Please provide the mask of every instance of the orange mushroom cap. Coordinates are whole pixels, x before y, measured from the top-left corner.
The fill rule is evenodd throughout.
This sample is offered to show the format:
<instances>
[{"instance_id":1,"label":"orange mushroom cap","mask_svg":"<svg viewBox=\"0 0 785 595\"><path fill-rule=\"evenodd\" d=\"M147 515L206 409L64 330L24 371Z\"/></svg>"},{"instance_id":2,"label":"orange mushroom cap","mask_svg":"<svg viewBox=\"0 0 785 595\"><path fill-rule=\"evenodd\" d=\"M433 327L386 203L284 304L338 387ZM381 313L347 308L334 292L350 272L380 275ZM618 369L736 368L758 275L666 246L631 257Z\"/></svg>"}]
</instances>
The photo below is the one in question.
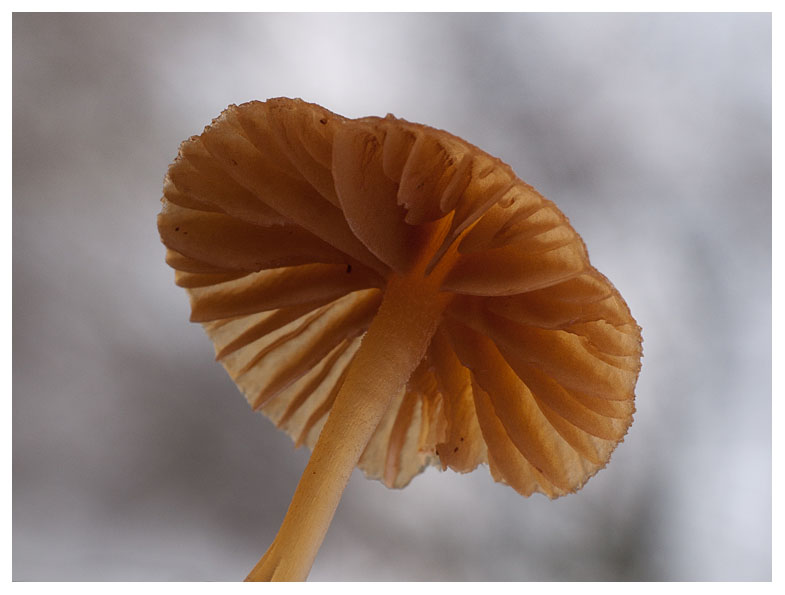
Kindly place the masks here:
<instances>
[{"instance_id":1,"label":"orange mushroom cap","mask_svg":"<svg viewBox=\"0 0 785 595\"><path fill-rule=\"evenodd\" d=\"M362 340L381 303L391 275L405 275L424 262L424 276L443 266L440 290L453 296L423 357L404 390L395 396L360 458L359 468L391 487L403 487L429 464L465 473L486 462L494 478L526 496L539 491L553 498L577 490L604 465L632 422L635 389L642 354L640 329L615 287L591 266L584 243L557 207L515 176L509 166L454 135L393 117L348 119L305 101L281 98L229 107L198 136L185 140L167 174L158 225L176 281L191 297L192 321L201 322L214 343L218 358L250 402L299 443L313 447Z\"/></svg>"}]
</instances>

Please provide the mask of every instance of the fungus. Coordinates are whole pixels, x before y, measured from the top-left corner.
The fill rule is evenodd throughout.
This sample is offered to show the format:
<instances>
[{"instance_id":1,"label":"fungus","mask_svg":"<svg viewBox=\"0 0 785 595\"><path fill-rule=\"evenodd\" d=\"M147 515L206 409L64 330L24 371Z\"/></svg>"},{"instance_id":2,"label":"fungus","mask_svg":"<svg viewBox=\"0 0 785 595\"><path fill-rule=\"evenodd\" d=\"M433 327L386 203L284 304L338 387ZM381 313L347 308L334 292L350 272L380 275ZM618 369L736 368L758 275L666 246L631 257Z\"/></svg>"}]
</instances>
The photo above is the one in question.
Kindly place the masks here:
<instances>
[{"instance_id":1,"label":"fungus","mask_svg":"<svg viewBox=\"0 0 785 595\"><path fill-rule=\"evenodd\" d=\"M281 98L229 107L199 135L184 141L167 174L158 226L177 285L186 288L191 300L191 320L202 324L215 346L217 356L250 403L312 453L276 538L246 580L305 580L355 465L389 487L401 488L429 465L464 473L486 463L493 478L528 496L537 491L553 498L576 491L605 464L631 424L641 355L641 332L616 288L590 264L585 245L556 206L518 178L508 165L449 133L389 116L346 119L312 103Z\"/></svg>"}]
</instances>

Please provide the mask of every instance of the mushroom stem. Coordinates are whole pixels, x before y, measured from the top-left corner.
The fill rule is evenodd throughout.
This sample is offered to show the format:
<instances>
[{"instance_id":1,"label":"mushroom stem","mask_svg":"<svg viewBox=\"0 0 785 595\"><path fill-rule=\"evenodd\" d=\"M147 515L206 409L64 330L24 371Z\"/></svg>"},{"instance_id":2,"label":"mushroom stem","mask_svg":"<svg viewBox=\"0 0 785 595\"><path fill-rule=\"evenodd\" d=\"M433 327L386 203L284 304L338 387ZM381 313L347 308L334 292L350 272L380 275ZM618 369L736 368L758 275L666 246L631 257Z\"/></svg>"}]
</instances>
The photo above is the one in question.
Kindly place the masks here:
<instances>
[{"instance_id":1,"label":"mushroom stem","mask_svg":"<svg viewBox=\"0 0 785 595\"><path fill-rule=\"evenodd\" d=\"M382 303L358 350L298 485L284 520L273 543L248 576L245 581L301 581L306 579L352 472L393 398L403 390L412 373L423 358L450 296L439 291L439 275L423 276L421 271L403 276L393 275L389 280Z\"/></svg>"}]
</instances>

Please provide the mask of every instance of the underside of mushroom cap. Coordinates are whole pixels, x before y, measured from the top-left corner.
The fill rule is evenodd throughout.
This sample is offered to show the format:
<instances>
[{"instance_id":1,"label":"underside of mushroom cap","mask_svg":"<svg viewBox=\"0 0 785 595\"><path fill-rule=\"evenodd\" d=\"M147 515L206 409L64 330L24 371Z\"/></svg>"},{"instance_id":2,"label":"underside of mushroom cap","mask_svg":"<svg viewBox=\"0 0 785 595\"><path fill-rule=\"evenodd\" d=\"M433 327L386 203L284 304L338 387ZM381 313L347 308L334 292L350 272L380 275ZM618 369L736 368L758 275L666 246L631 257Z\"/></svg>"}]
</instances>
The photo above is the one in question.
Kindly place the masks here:
<instances>
[{"instance_id":1,"label":"underside of mushroom cap","mask_svg":"<svg viewBox=\"0 0 785 595\"><path fill-rule=\"evenodd\" d=\"M250 402L299 443L312 448L363 337L380 306L389 276L410 274L425 262L425 275L444 267L442 291L454 294L425 356L404 390L395 397L358 463L365 473L391 487L403 487L429 464L466 473L487 462L494 477L527 496L536 491L555 497L574 491L605 464L633 420L634 394L642 354L640 330L615 287L591 266L584 244L557 207L519 179L506 164L449 133L391 117L348 120L314 104L283 98L228 107L203 133L184 142L166 177L159 230L178 284L191 294L192 321L201 322L215 345L217 356Z\"/></svg>"}]
</instances>

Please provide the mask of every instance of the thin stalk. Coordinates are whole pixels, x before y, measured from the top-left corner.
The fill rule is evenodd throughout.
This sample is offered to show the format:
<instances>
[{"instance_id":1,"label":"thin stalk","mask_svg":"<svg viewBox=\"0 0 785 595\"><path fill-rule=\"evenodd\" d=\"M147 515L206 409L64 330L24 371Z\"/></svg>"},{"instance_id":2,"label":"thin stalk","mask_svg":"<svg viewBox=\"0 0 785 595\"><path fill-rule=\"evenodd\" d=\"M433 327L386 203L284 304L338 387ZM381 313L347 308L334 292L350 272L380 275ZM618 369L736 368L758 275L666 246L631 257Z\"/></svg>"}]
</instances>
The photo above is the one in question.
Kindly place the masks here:
<instances>
[{"instance_id":1,"label":"thin stalk","mask_svg":"<svg viewBox=\"0 0 785 595\"><path fill-rule=\"evenodd\" d=\"M449 295L438 292L438 275L424 276L419 272L402 277L394 276L389 279L381 306L358 350L298 485L284 520L272 545L247 577L245 581L301 581L306 579L352 472L393 398L401 392L424 355L449 300Z\"/></svg>"}]
</instances>

